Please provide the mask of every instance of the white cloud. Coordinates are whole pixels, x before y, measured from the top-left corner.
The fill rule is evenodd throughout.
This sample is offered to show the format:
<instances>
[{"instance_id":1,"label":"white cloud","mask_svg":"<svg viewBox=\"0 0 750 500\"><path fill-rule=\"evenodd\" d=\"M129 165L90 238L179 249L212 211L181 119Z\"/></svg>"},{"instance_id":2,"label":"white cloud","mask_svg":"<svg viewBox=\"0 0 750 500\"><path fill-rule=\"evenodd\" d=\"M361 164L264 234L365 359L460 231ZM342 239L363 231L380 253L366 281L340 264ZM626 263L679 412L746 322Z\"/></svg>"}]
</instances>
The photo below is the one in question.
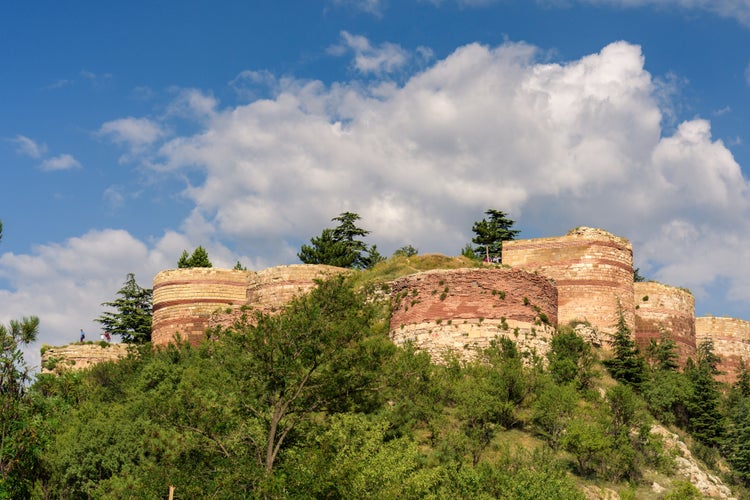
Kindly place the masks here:
<instances>
[{"instance_id":1,"label":"white cloud","mask_svg":"<svg viewBox=\"0 0 750 500\"><path fill-rule=\"evenodd\" d=\"M81 168L81 163L72 156L68 154L61 154L44 160L41 165L42 170L49 171L60 171Z\"/></svg>"},{"instance_id":2,"label":"white cloud","mask_svg":"<svg viewBox=\"0 0 750 500\"><path fill-rule=\"evenodd\" d=\"M18 135L14 138L6 140L16 145L16 152L21 155L34 159L39 159L46 153L47 149L46 145L42 144L39 144L33 140L23 135Z\"/></svg>"},{"instance_id":3,"label":"white cloud","mask_svg":"<svg viewBox=\"0 0 750 500\"><path fill-rule=\"evenodd\" d=\"M136 152L164 137L165 132L159 124L151 120L144 118L127 117L107 122L102 125L97 133L108 138L117 144L126 146Z\"/></svg>"},{"instance_id":4,"label":"white cloud","mask_svg":"<svg viewBox=\"0 0 750 500\"><path fill-rule=\"evenodd\" d=\"M408 61L410 57L409 53L396 44L386 42L377 47L373 47L369 40L365 37L360 35L353 35L343 30L341 34L341 43L328 49L330 54L341 55L349 49L355 53L354 66L358 71L364 74L374 74L379 75L391 73L403 67Z\"/></svg>"},{"instance_id":5,"label":"white cloud","mask_svg":"<svg viewBox=\"0 0 750 500\"><path fill-rule=\"evenodd\" d=\"M733 18L745 25L750 26L750 2L747 0L577 0L580 2L602 5L614 5L624 7L632 7L651 6L659 8L670 8L674 7L686 10L696 10L709 12L727 18Z\"/></svg>"},{"instance_id":6,"label":"white cloud","mask_svg":"<svg viewBox=\"0 0 750 500\"><path fill-rule=\"evenodd\" d=\"M204 93L197 89L189 88L185 89L179 88L172 89L176 96L168 108L168 114L181 117L202 120L212 117L218 104L216 100L212 95Z\"/></svg>"},{"instance_id":7,"label":"white cloud","mask_svg":"<svg viewBox=\"0 0 750 500\"><path fill-rule=\"evenodd\" d=\"M385 7L385 0L331 0L333 5L352 8L356 10L374 15L379 17L382 13Z\"/></svg>"}]
</instances>

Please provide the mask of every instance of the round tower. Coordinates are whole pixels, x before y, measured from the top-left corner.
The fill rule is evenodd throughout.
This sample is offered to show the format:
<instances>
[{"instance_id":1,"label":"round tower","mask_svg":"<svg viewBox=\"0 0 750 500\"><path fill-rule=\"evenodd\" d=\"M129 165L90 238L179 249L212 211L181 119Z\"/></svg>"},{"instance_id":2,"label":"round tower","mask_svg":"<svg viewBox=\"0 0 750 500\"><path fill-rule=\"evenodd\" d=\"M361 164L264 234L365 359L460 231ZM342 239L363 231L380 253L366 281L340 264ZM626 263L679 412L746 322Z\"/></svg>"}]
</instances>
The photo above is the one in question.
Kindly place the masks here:
<instances>
[{"instance_id":1,"label":"round tower","mask_svg":"<svg viewBox=\"0 0 750 500\"><path fill-rule=\"evenodd\" d=\"M218 309L233 308L245 304L248 282L255 272L213 268L185 268L162 271L154 277L153 294L152 341L153 345L165 345L173 341L176 333L195 346L203 340L210 315Z\"/></svg>"},{"instance_id":2,"label":"round tower","mask_svg":"<svg viewBox=\"0 0 750 500\"><path fill-rule=\"evenodd\" d=\"M315 280L324 279L349 271L344 268L326 265L297 264L273 267L258 272L253 275L247 287L246 304L265 310L275 310L281 308L298 295L310 291L315 285Z\"/></svg>"},{"instance_id":3,"label":"round tower","mask_svg":"<svg viewBox=\"0 0 750 500\"><path fill-rule=\"evenodd\" d=\"M579 227L562 237L507 241L503 243L503 263L512 267L540 273L554 280L558 291L558 324L566 324L576 321L587 322L601 331L607 333L614 333L620 309L623 314L626 323L632 332L635 325L635 317L633 297L634 289L632 247L629 240L595 228Z\"/></svg>"},{"instance_id":4,"label":"round tower","mask_svg":"<svg viewBox=\"0 0 750 500\"><path fill-rule=\"evenodd\" d=\"M505 336L517 342L521 351L534 351L541 356L545 354L557 320L557 291L553 283L545 277L520 270L506 269L464 269L428 271L399 278L391 283L392 309L390 332L392 340L399 345L411 340L417 348L428 351L435 361L440 361L444 352L449 350L466 357L472 357L476 348L487 347L496 336Z\"/></svg>"},{"instance_id":5,"label":"round tower","mask_svg":"<svg viewBox=\"0 0 750 500\"><path fill-rule=\"evenodd\" d=\"M647 347L651 339L658 341L663 331L675 342L680 364L684 364L688 357L694 357L696 346L695 313L695 298L689 290L674 287L655 282L636 282L634 286L635 316L635 337L642 353Z\"/></svg>"},{"instance_id":6,"label":"round tower","mask_svg":"<svg viewBox=\"0 0 750 500\"><path fill-rule=\"evenodd\" d=\"M750 322L733 318L708 316L696 318L695 322L697 346L708 339L713 342L714 353L721 358L718 368L722 373L715 378L725 382L732 383L736 381L740 359L744 359L745 364L750 368Z\"/></svg>"}]
</instances>

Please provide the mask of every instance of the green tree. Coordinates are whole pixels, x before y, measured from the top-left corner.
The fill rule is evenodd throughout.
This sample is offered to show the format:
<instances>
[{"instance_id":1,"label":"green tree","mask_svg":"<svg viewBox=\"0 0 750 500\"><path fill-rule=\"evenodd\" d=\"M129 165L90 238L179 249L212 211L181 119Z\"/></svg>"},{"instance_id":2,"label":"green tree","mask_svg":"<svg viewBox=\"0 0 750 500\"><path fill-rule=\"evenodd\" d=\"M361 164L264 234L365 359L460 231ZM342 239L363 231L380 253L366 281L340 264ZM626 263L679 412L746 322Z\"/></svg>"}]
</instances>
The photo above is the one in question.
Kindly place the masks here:
<instances>
[{"instance_id":1,"label":"green tree","mask_svg":"<svg viewBox=\"0 0 750 500\"><path fill-rule=\"evenodd\" d=\"M471 240L476 246L473 251L478 259L483 256L488 260L496 257L502 259L502 242L515 239L515 236L521 232L511 228L515 222L507 217L505 213L501 211L493 209L489 209L484 213L488 217L474 223L472 229L476 236Z\"/></svg>"},{"instance_id":2,"label":"green tree","mask_svg":"<svg viewBox=\"0 0 750 500\"><path fill-rule=\"evenodd\" d=\"M402 247L394 251L393 255L396 256L411 257L416 255L420 252L410 244Z\"/></svg>"},{"instance_id":3,"label":"green tree","mask_svg":"<svg viewBox=\"0 0 750 500\"><path fill-rule=\"evenodd\" d=\"M553 380L558 384L565 384L575 381L576 387L580 390L589 389L597 375L595 368L596 356L589 342L587 342L570 327L561 327L551 341L550 350L547 355L549 363L548 368Z\"/></svg>"},{"instance_id":4,"label":"green tree","mask_svg":"<svg viewBox=\"0 0 750 500\"><path fill-rule=\"evenodd\" d=\"M676 371L679 367L678 361L677 347L675 342L664 329L662 330L658 341L653 338L649 340L649 344L646 349L646 360L652 371Z\"/></svg>"},{"instance_id":5,"label":"green tree","mask_svg":"<svg viewBox=\"0 0 750 500\"><path fill-rule=\"evenodd\" d=\"M31 316L16 320L11 320L8 326L0 324L0 498L18 498L27 496L31 486L30 479L35 472L36 458L32 449L34 438L27 413L28 404L26 400L27 386L30 376L30 370L23 357L22 348L37 340L39 328L39 317ZM2 239L2 221L0 221L0 242Z\"/></svg>"},{"instance_id":6,"label":"green tree","mask_svg":"<svg viewBox=\"0 0 750 500\"><path fill-rule=\"evenodd\" d=\"M378 394L374 389L380 386L382 374L381 366L384 359L391 356L395 348L385 333L386 324L376 321L381 305L363 291L355 290L349 280L341 276L320 283L310 293L294 300L279 315L257 314L252 321L241 321L231 328L214 330L211 335L221 340L216 345L217 362L221 362L242 385L243 391L238 407L249 426L258 429L255 446L258 462L267 474L271 473L288 437L298 425L303 425L320 412L332 412L367 407Z\"/></svg>"},{"instance_id":7,"label":"green tree","mask_svg":"<svg viewBox=\"0 0 750 500\"><path fill-rule=\"evenodd\" d=\"M360 239L368 235L369 231L362 229L355 224L361 218L357 213L345 212L331 220L340 223L333 229L325 228L320 236L311 238L311 245L302 245L297 257L305 264L323 264L341 267L361 269L369 268L383 259L374 245L370 247Z\"/></svg>"},{"instance_id":8,"label":"green tree","mask_svg":"<svg viewBox=\"0 0 750 500\"><path fill-rule=\"evenodd\" d=\"M178 268L191 268L202 267L209 268L213 266L209 259L208 254L204 247L198 246L189 257L187 250L184 250L178 261Z\"/></svg>"},{"instance_id":9,"label":"green tree","mask_svg":"<svg viewBox=\"0 0 750 500\"><path fill-rule=\"evenodd\" d=\"M620 304L618 312L618 318L615 332L612 343L613 357L603 363L613 377L619 381L633 386L638 389L645 378L645 362L639 351L630 329L626 324L623 311Z\"/></svg>"},{"instance_id":10,"label":"green tree","mask_svg":"<svg viewBox=\"0 0 750 500\"><path fill-rule=\"evenodd\" d=\"M247 269L246 267L242 265L240 261L238 260L233 268L233 270L246 271Z\"/></svg>"},{"instance_id":11,"label":"green tree","mask_svg":"<svg viewBox=\"0 0 750 500\"><path fill-rule=\"evenodd\" d=\"M94 320L103 325L104 330L115 335L120 335L123 342L128 343L143 343L151 341L152 315L152 290L143 288L137 284L133 273L128 273L123 287L117 292L118 298L111 302L102 303L102 305L115 309L115 312L107 311Z\"/></svg>"},{"instance_id":12,"label":"green tree","mask_svg":"<svg viewBox=\"0 0 750 500\"><path fill-rule=\"evenodd\" d=\"M693 435L706 446L717 447L721 445L726 431L724 416L721 411L720 405L721 395L715 376L718 372L717 367L720 359L713 351L713 345L710 340L700 343L697 349L698 364L686 367L686 375L691 383L692 393L687 405L689 416L689 429Z\"/></svg>"}]
</instances>

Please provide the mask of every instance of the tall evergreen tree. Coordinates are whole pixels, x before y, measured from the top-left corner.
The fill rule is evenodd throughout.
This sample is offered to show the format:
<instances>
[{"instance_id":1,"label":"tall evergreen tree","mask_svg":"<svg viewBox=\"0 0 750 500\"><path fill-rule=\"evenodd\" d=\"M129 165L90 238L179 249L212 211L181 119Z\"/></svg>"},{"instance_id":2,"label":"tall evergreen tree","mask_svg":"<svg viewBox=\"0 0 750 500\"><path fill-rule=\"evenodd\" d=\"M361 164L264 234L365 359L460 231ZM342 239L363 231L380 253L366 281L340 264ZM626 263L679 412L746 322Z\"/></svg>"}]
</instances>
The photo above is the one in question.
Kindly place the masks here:
<instances>
[{"instance_id":1,"label":"tall evergreen tree","mask_svg":"<svg viewBox=\"0 0 750 500\"><path fill-rule=\"evenodd\" d=\"M101 305L115 309L116 312L106 311L94 321L101 323L105 331L115 335L120 335L123 342L128 343L142 343L151 341L152 313L152 290L143 288L137 284L133 273L128 273L123 287L117 292L118 298L111 302L106 302Z\"/></svg>"},{"instance_id":2,"label":"tall evergreen tree","mask_svg":"<svg viewBox=\"0 0 750 500\"><path fill-rule=\"evenodd\" d=\"M614 356L610 359L602 362L616 380L633 386L639 388L644 379L645 373L645 362L639 351L630 329L627 325L621 305L619 305L618 312L618 318L612 344L612 348Z\"/></svg>"},{"instance_id":3,"label":"tall evergreen tree","mask_svg":"<svg viewBox=\"0 0 750 500\"><path fill-rule=\"evenodd\" d=\"M368 235L369 231L362 229L355 224L361 218L358 214L351 212L344 212L331 220L340 223L333 229L327 228L323 230L320 236L311 238L311 245L302 245L297 257L305 264L323 264L348 268L363 269L370 268L383 259L374 244L371 248L360 239Z\"/></svg>"},{"instance_id":4,"label":"tall evergreen tree","mask_svg":"<svg viewBox=\"0 0 750 500\"><path fill-rule=\"evenodd\" d=\"M717 365L720 359L713 351L713 344L710 340L701 343L698 347L697 352L698 363L694 365L686 367L686 374L691 383L692 389L692 394L688 402L689 426L691 433L705 445L717 447L722 444L726 429L726 423L720 407L721 394L715 376L718 372Z\"/></svg>"},{"instance_id":5,"label":"tall evergreen tree","mask_svg":"<svg viewBox=\"0 0 750 500\"><path fill-rule=\"evenodd\" d=\"M478 246L473 249L477 258L482 258L483 256L488 260L492 258L502 258L502 242L515 239L515 237L520 231L511 228L515 222L507 217L505 213L501 211L493 209L489 209L484 213L488 217L474 223L472 230L476 235L471 241Z\"/></svg>"},{"instance_id":6,"label":"tall evergreen tree","mask_svg":"<svg viewBox=\"0 0 750 500\"><path fill-rule=\"evenodd\" d=\"M679 367L677 362L678 356L676 352L676 343L665 330L662 330L658 341L652 338L650 340L646 350L646 356L648 363L652 370L657 371L676 371Z\"/></svg>"}]
</instances>

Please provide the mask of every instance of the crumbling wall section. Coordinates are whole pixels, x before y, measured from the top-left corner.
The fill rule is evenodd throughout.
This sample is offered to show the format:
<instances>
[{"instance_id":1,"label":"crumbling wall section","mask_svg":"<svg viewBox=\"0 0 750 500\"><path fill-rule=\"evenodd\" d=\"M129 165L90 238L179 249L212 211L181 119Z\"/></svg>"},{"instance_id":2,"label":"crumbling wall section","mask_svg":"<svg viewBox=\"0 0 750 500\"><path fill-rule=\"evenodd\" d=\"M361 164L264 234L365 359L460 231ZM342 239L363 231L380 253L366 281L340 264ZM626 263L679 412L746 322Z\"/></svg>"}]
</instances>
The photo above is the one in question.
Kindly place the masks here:
<instances>
[{"instance_id":1,"label":"crumbling wall section","mask_svg":"<svg viewBox=\"0 0 750 500\"><path fill-rule=\"evenodd\" d=\"M64 346L44 346L41 358L41 373L52 373L59 374L65 371L79 371L100 363L110 361L116 361L128 355L129 349L129 344L75 343Z\"/></svg>"},{"instance_id":2,"label":"crumbling wall section","mask_svg":"<svg viewBox=\"0 0 750 500\"><path fill-rule=\"evenodd\" d=\"M422 272L397 279L391 283L392 314L390 324L391 338L399 346L410 340L417 348L427 351L435 361L440 361L447 350L471 359L477 348L487 347L492 339L503 335L517 342L520 350L545 355L557 320L557 291L553 283L545 277L520 270L508 269L458 269Z\"/></svg>"}]
</instances>

